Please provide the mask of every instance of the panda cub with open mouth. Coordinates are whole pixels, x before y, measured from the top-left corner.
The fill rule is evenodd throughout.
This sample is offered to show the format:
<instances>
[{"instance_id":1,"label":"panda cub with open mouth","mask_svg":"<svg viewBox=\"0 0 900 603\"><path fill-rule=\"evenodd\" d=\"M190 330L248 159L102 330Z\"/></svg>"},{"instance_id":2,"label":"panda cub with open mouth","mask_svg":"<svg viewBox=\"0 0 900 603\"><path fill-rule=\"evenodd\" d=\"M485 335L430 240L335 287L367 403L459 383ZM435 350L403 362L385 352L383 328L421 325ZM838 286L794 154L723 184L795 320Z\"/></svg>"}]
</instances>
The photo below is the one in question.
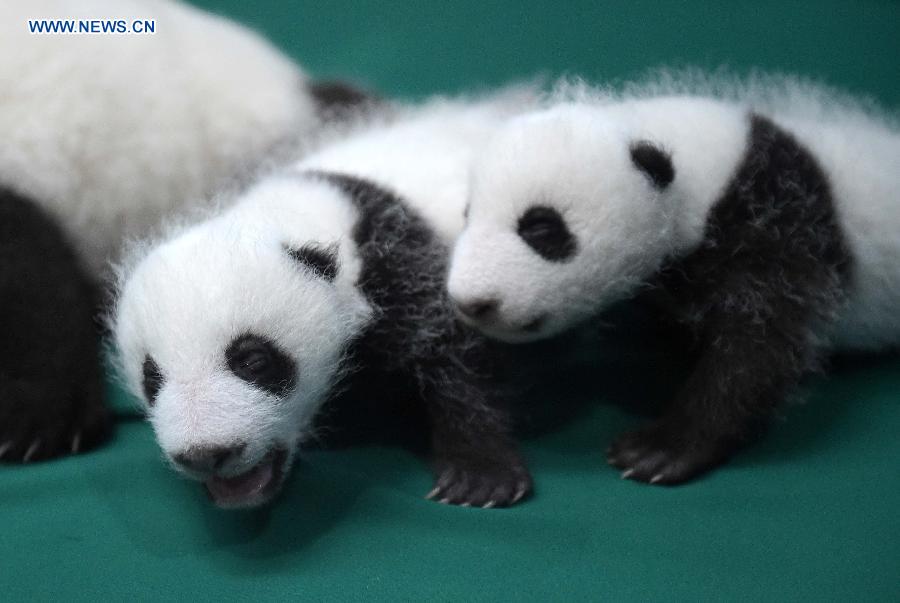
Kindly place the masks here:
<instances>
[{"instance_id":1,"label":"panda cub with open mouth","mask_svg":"<svg viewBox=\"0 0 900 603\"><path fill-rule=\"evenodd\" d=\"M429 497L447 503L487 507L509 506L531 491L531 478L509 432L507 415L490 375L493 357L486 338L458 321L444 289L450 242L461 229L470 154L518 104L501 100L472 105L439 103L391 123L377 125L257 183L227 210L150 249L124 275L112 325L127 383L143 400L160 445L177 470L204 483L216 504L229 508L257 506L271 500L283 484L299 447L326 429L349 434L407 429L424 442L435 468L436 484ZM420 200L415 208L405 198Z\"/></svg>"},{"instance_id":2,"label":"panda cub with open mouth","mask_svg":"<svg viewBox=\"0 0 900 603\"><path fill-rule=\"evenodd\" d=\"M626 478L657 484L676 484L693 478L721 463L761 430L807 371L816 368L823 351L833 348L873 350L900 344L900 132L887 120L810 85L765 80L721 97L681 90L628 97L578 97L513 119L487 144L474 163L467 227L455 246L448 286L461 317L491 336L514 343L550 337L591 318L616 301L639 296L685 328L699 360L670 405L654 423L618 437L608 451L608 459Z\"/></svg>"}]
</instances>

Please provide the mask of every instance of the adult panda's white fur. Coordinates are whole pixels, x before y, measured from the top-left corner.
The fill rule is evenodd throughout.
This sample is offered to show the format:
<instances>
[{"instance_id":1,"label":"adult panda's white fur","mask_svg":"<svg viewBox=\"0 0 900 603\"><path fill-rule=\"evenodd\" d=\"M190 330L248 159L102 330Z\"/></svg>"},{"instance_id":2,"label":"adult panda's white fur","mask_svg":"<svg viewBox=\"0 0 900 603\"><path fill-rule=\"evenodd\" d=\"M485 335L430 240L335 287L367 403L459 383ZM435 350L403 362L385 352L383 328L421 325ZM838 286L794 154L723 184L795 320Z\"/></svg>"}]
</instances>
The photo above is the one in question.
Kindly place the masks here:
<instances>
[{"instance_id":1,"label":"adult panda's white fur","mask_svg":"<svg viewBox=\"0 0 900 603\"><path fill-rule=\"evenodd\" d=\"M4 2L0 7L0 80L3 90L0 103L0 183L39 202L63 225L92 274L100 274L126 238L142 235L176 207L200 201L241 171L249 170L278 145L313 132L320 120L303 71L261 37L237 24L178 2L165 0L36 0L25 2ZM154 19L157 33L141 35L30 35L28 19Z\"/></svg>"},{"instance_id":2,"label":"adult panda's white fur","mask_svg":"<svg viewBox=\"0 0 900 603\"><path fill-rule=\"evenodd\" d=\"M433 496L450 503L488 506L513 504L528 492L531 480L508 436L504 411L493 404L494 392L479 374L485 342L457 323L443 287L449 242L461 226L470 157L503 119L529 102L523 98L475 103L438 102L369 128L259 182L221 214L185 229L140 255L124 272L113 327L127 384L145 403L161 447L177 469L204 482L218 504L228 507L258 505L271 499L278 490L300 444L315 436L314 420L338 383L349 390L331 410L368 429L381 422L391 430L410 420L407 415L427 415L429 426L419 425L417 437L427 437L438 476ZM265 358L247 366L280 367L267 387L233 360L235 353Z\"/></svg>"},{"instance_id":3,"label":"adult panda's white fur","mask_svg":"<svg viewBox=\"0 0 900 603\"><path fill-rule=\"evenodd\" d=\"M878 349L900 343L900 137L896 122L836 93L796 82L764 78L740 87L705 83L702 90L666 85L622 95L571 89L539 111L512 119L475 160L468 226L456 244L448 286L464 317L487 333L512 342L551 336L593 316L614 301L638 295L663 298L700 341L701 362L667 415L651 428L618 439L609 459L632 479L676 484L722 461L772 410L823 349ZM738 349L745 359L726 360ZM767 342L765 349L755 350L753 342Z\"/></svg>"},{"instance_id":4,"label":"adult panda's white fur","mask_svg":"<svg viewBox=\"0 0 900 603\"><path fill-rule=\"evenodd\" d=\"M33 0L0 2L0 212L7 223L0 235L0 382L0 460L17 462L44 459L93 447L108 434L109 416L102 402L102 380L94 315L99 305L95 289L127 238L143 236L177 208L201 203L217 190L268 161L279 150L309 139L329 115L326 105L354 100L352 89L309 82L301 69L256 34L236 24L178 2L165 0ZM154 20L155 35L30 35L29 19Z\"/></svg>"}]
</instances>

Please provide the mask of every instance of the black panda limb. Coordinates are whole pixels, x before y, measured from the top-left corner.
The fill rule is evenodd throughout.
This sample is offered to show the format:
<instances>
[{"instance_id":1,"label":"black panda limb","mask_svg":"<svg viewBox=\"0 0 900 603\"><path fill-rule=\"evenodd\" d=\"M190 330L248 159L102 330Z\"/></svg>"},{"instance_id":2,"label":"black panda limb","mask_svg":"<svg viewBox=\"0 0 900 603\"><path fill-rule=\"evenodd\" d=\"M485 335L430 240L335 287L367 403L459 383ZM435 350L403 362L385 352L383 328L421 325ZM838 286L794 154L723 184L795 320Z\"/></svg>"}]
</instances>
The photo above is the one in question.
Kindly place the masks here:
<instances>
[{"instance_id":1,"label":"black panda limb","mask_svg":"<svg viewBox=\"0 0 900 603\"><path fill-rule=\"evenodd\" d=\"M671 262L660 274L651 295L669 309L693 332L700 356L697 365L666 413L651 426L620 436L608 451L609 463L623 470L623 477L651 483L674 484L688 480L723 462L763 430L805 373L818 367L820 345L814 334L841 308L853 266L835 212L828 180L812 155L790 135L763 117L753 116L747 155L723 196L712 209L702 246L687 256Z\"/></svg>"},{"instance_id":2,"label":"black panda limb","mask_svg":"<svg viewBox=\"0 0 900 603\"><path fill-rule=\"evenodd\" d=\"M99 362L99 329L94 317L96 299L92 284L81 268L70 245L57 225L32 202L8 190L0 188L0 365L0 462L25 462L42 460L87 450L102 442L111 432L111 419L103 400L103 385Z\"/></svg>"},{"instance_id":3,"label":"black panda limb","mask_svg":"<svg viewBox=\"0 0 900 603\"><path fill-rule=\"evenodd\" d=\"M366 181L343 175L317 174L343 189L360 209L360 218L353 232L363 263L360 287L377 311L377 319L353 345L349 355L360 370L352 374L348 391L372 393L372 397L391 397L397 411L386 411L381 400L369 413L353 413L358 417L384 416L395 425L405 417L414 421L413 430L428 432L426 445L436 474L435 486L427 497L446 503L487 507L513 505L532 491L532 479L510 433L511 420L501 401L502 393L491 377L494 354L493 345L484 337L458 321L445 288L448 252L424 221L391 194Z\"/></svg>"}]
</instances>

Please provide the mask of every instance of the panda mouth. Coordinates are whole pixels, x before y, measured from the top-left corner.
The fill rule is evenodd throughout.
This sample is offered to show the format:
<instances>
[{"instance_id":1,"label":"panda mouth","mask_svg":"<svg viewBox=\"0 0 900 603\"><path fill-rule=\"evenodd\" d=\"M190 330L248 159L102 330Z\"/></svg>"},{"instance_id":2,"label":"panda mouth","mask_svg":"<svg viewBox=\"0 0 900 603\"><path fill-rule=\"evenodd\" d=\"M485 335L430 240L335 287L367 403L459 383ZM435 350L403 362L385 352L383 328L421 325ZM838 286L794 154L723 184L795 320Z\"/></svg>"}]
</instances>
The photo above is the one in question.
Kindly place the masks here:
<instances>
[{"instance_id":1,"label":"panda mouth","mask_svg":"<svg viewBox=\"0 0 900 603\"><path fill-rule=\"evenodd\" d=\"M214 476L208 479L204 483L207 492L214 503L218 506L226 509L255 507L263 504L274 498L283 482L288 451L283 448L278 448L271 451L258 463L246 472L231 477Z\"/></svg>"}]
</instances>

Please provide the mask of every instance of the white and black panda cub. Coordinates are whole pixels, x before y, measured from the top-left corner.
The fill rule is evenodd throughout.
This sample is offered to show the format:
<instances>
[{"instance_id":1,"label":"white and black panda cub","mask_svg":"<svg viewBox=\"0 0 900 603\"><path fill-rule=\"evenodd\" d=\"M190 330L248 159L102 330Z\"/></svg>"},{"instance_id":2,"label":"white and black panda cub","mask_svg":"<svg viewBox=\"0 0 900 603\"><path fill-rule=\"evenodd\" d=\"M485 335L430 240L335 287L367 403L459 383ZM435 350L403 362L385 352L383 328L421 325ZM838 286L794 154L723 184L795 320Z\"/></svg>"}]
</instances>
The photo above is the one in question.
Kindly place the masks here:
<instances>
[{"instance_id":1,"label":"white and black panda cub","mask_svg":"<svg viewBox=\"0 0 900 603\"><path fill-rule=\"evenodd\" d=\"M768 95L763 88L744 100L677 94L563 103L511 120L476 159L467 225L454 250L448 287L462 317L492 336L514 342L552 336L593 316L615 301L635 296L660 304L656 307L690 330L699 360L664 413L652 424L616 438L608 452L608 463L622 470L623 477L656 484L682 483L720 464L761 430L805 373L815 368L824 349L876 349L899 344L900 334L900 134L889 118L870 114L811 86L781 82Z\"/></svg>"},{"instance_id":2,"label":"white and black panda cub","mask_svg":"<svg viewBox=\"0 0 900 603\"><path fill-rule=\"evenodd\" d=\"M427 446L437 478L430 497L446 503L487 507L511 505L530 493L531 479L509 431L507 415L490 375L491 356L486 338L457 321L444 287L450 242L461 229L471 154L518 104L504 101L471 106L440 102L386 125L378 125L259 182L222 214L187 229L150 250L124 273L112 326L127 383L144 401L161 448L177 470L203 483L216 504L226 508L255 506L271 500L281 487L300 445L336 430L341 440L371 434L377 437L414 436L410 444Z\"/></svg>"},{"instance_id":3,"label":"white and black panda cub","mask_svg":"<svg viewBox=\"0 0 900 603\"><path fill-rule=\"evenodd\" d=\"M0 391L0 461L13 462L39 460L92 447L109 432L109 416L102 402L95 289L126 238L143 235L175 208L199 202L240 173L251 169L281 145L314 133L328 112L326 108L358 99L341 85L312 85L298 67L250 30L179 3L160 0L37 0L0 3L0 141ZM155 35L30 35L27 21L37 19L155 19Z\"/></svg>"}]
</instances>

